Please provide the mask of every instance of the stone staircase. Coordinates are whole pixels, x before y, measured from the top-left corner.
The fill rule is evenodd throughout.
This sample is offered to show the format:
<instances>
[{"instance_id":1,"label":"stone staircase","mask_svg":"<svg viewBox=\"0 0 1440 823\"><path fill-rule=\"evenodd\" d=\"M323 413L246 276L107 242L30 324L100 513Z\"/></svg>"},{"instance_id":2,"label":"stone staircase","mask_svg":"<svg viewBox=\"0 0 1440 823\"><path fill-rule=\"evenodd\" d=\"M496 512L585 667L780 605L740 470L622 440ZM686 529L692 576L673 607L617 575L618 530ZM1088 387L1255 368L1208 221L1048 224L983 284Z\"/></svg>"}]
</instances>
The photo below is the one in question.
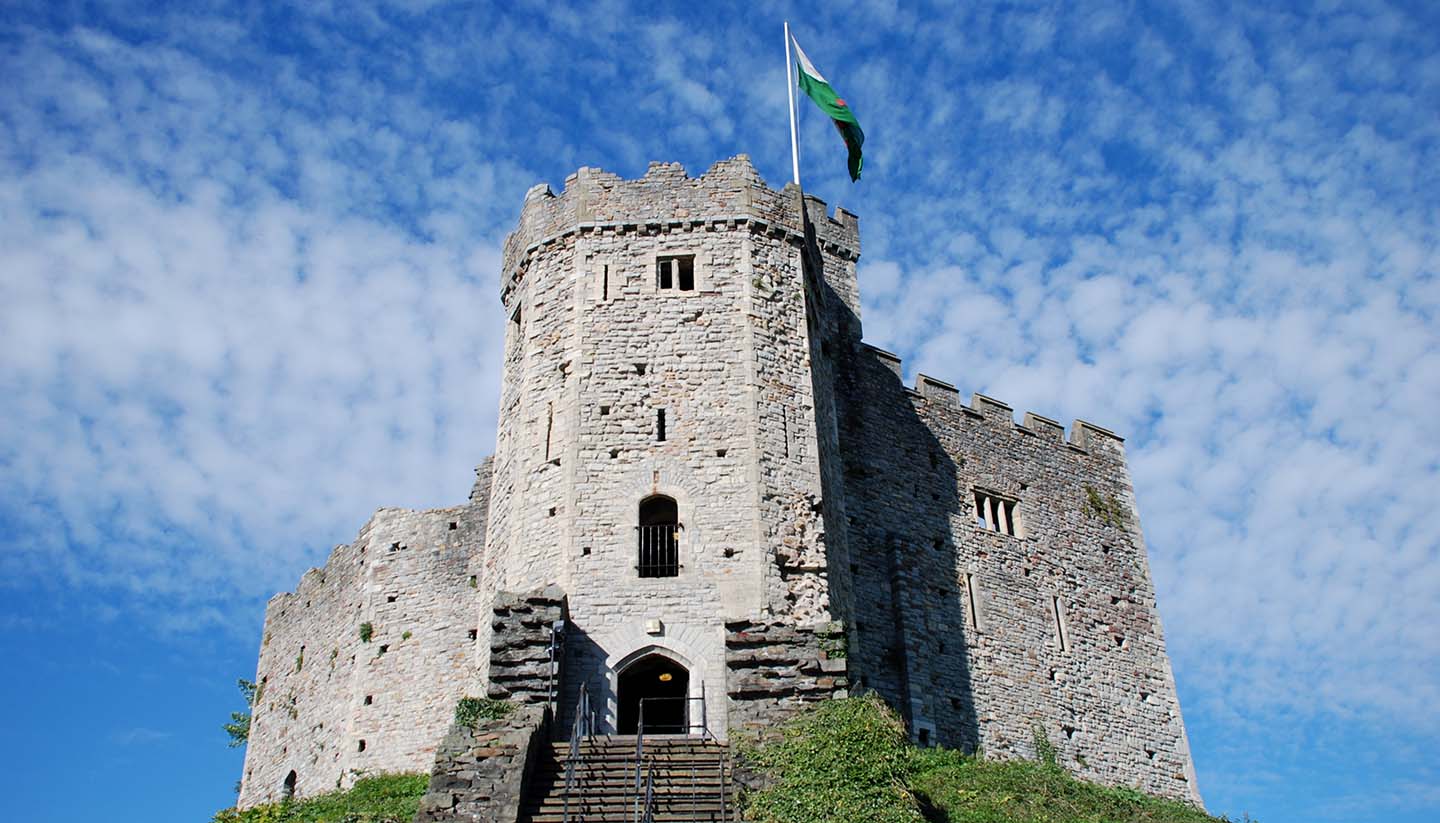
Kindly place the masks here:
<instances>
[{"instance_id":1,"label":"stone staircase","mask_svg":"<svg viewBox=\"0 0 1440 823\"><path fill-rule=\"evenodd\" d=\"M653 820L657 823L720 823L735 819L729 758L724 744L693 737L646 735L644 743L644 757L647 769L653 765ZM581 743L569 805L569 823L637 823L635 736L597 736ZM569 742L546 743L536 754L534 777L521 803L519 823L561 823L565 820L566 776ZM638 805L643 814L643 795Z\"/></svg>"}]
</instances>

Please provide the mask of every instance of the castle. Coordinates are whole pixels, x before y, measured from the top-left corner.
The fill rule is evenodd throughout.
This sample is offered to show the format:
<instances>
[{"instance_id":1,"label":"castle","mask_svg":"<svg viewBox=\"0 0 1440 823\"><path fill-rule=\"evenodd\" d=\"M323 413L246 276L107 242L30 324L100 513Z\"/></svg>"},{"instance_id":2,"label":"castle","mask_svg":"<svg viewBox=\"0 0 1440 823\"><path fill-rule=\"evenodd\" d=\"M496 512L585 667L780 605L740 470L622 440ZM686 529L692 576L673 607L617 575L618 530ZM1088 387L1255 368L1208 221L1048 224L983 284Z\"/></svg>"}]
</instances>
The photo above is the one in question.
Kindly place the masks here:
<instances>
[{"instance_id":1,"label":"castle","mask_svg":"<svg viewBox=\"0 0 1440 823\"><path fill-rule=\"evenodd\" d=\"M965 404L952 384L921 374L907 387L898 357L862 341L856 264L860 254L858 218L789 187L775 192L741 155L692 180L678 164L655 164L637 181L582 167L559 194L534 186L504 247L501 295L507 324L497 441L464 505L424 511L379 509L357 537L268 604L240 806L332 790L367 772L432 770L460 697L485 695L554 710L552 737L564 737L583 687L601 733L707 733L722 740L774 723L809 702L874 689L902 714L915 743L983 750L989 756L1033 756L1037 728L1054 743L1064 766L1086 778L1197 802L1199 797L1120 437L1090 423L1060 424L977 393Z\"/></svg>"}]
</instances>

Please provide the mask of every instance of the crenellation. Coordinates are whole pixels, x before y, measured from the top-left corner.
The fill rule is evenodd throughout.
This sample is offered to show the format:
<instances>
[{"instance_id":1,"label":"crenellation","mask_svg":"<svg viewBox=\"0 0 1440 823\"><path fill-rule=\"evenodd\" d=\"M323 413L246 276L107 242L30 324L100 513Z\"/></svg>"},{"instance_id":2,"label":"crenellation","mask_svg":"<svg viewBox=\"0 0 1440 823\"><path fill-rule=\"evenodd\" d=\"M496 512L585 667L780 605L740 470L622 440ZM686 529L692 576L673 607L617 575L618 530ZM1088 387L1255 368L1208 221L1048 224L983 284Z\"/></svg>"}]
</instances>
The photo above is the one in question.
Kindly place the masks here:
<instances>
[{"instance_id":1,"label":"crenellation","mask_svg":"<svg viewBox=\"0 0 1440 823\"><path fill-rule=\"evenodd\" d=\"M1022 427L1038 436L1056 443L1062 443L1064 439L1064 426L1055 420L1042 416L1033 412L1025 412L1023 419Z\"/></svg>"},{"instance_id":2,"label":"crenellation","mask_svg":"<svg viewBox=\"0 0 1440 823\"><path fill-rule=\"evenodd\" d=\"M958 409L960 405L958 388L950 384L923 374L917 374L915 390L918 394L930 402Z\"/></svg>"},{"instance_id":3,"label":"crenellation","mask_svg":"<svg viewBox=\"0 0 1440 823\"><path fill-rule=\"evenodd\" d=\"M678 163L655 163L637 180L586 167L568 176L559 195L543 184L530 188L503 253L504 348L495 452L479 466L465 506L425 511L382 509L325 564L268 604L257 677L265 684L247 753L241 805L277 798L290 769L303 796L348 783L359 772L437 767L425 808L435 821L501 797L507 809L517 797L529 743L538 734L563 735L583 687L601 733L633 732L641 696L678 700L677 729L720 737L762 731L809 703L872 688L899 709L914 739L1005 757L1033 755L1034 729L1046 732L1067 767L1090 778L1174 797L1198 799L1121 437L1091 423L1060 424L977 392L964 404L955 385L921 373L906 387L900 357L864 342L856 264L860 254L859 218L790 186L771 190L742 154L691 178ZM455 702L466 694L526 704L513 721L452 727Z\"/></svg>"}]
</instances>

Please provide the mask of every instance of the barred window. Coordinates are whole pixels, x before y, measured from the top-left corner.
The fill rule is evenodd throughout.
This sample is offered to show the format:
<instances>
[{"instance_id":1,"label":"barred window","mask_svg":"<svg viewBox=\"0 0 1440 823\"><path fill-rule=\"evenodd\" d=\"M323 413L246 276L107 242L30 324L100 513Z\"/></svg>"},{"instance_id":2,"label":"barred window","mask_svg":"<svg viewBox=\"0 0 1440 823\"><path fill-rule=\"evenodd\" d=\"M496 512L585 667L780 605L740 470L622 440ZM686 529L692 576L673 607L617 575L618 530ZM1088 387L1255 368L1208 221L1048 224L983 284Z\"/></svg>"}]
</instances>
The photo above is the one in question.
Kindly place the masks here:
<instances>
[{"instance_id":1,"label":"barred window","mask_svg":"<svg viewBox=\"0 0 1440 823\"><path fill-rule=\"evenodd\" d=\"M676 577L679 572L679 538L682 527L678 520L678 507L675 499L662 495L654 495L641 501L639 509L639 524L637 528L638 556L637 569L639 577Z\"/></svg>"}]
</instances>

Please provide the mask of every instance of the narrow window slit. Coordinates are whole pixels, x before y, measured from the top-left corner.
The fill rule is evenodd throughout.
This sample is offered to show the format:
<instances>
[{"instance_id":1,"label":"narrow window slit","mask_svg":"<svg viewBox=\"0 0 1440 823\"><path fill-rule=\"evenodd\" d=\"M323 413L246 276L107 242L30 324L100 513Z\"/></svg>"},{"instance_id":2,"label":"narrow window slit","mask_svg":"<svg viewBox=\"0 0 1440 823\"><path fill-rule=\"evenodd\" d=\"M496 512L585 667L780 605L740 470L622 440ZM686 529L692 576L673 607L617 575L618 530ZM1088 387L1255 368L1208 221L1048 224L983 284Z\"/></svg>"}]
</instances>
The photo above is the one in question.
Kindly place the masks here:
<instances>
[{"instance_id":1,"label":"narrow window slit","mask_svg":"<svg viewBox=\"0 0 1440 823\"><path fill-rule=\"evenodd\" d=\"M551 455L554 419L553 408L553 403L547 403L547 418L545 436L544 456L546 461L551 460Z\"/></svg>"},{"instance_id":2,"label":"narrow window slit","mask_svg":"<svg viewBox=\"0 0 1440 823\"><path fill-rule=\"evenodd\" d=\"M1055 621L1056 636L1057 642L1061 651L1068 651L1070 647L1069 640L1064 620L1064 613L1062 604L1059 596L1051 596L1052 613Z\"/></svg>"},{"instance_id":3,"label":"narrow window slit","mask_svg":"<svg viewBox=\"0 0 1440 823\"><path fill-rule=\"evenodd\" d=\"M977 587L972 573L965 573L962 578L966 596L968 614L972 628L976 631L980 631L980 613L977 602Z\"/></svg>"}]
</instances>

